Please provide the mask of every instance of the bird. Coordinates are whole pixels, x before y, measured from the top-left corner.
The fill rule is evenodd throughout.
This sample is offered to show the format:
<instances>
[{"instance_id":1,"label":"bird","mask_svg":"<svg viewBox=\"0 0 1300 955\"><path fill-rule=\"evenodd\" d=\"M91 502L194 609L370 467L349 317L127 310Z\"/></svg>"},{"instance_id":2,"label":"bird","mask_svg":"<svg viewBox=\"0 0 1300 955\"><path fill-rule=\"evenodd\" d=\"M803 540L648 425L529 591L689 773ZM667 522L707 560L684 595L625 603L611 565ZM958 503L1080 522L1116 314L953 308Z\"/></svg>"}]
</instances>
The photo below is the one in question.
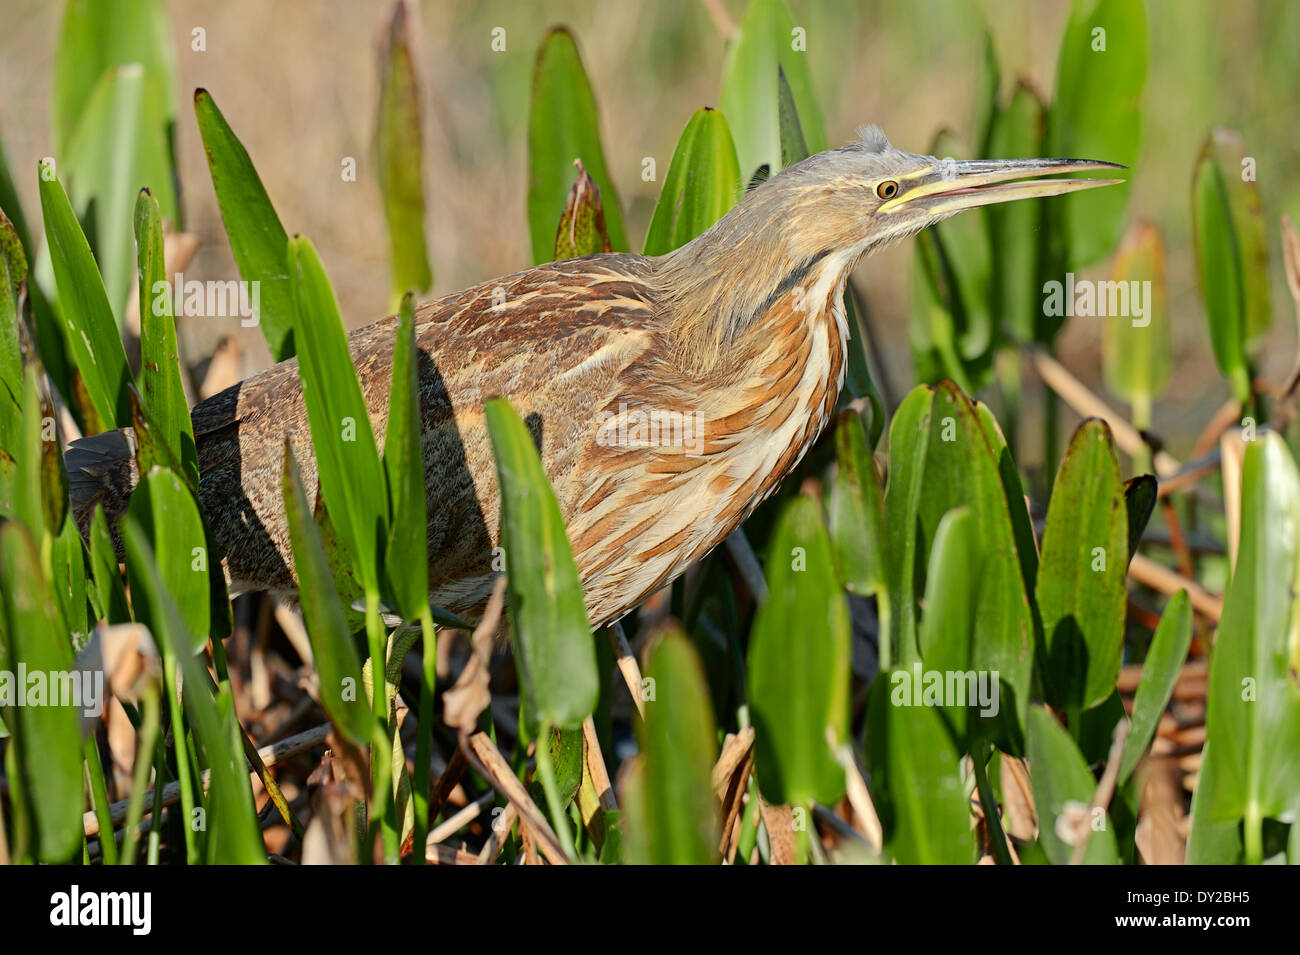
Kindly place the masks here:
<instances>
[{"instance_id":1,"label":"bird","mask_svg":"<svg viewBox=\"0 0 1300 955\"><path fill-rule=\"evenodd\" d=\"M849 144L814 154L752 188L715 224L690 242L659 257L609 252L538 265L423 304L415 312L431 603L472 622L481 616L498 576L500 499L483 404L495 395L507 398L530 428L562 514L593 627L616 621L707 554L779 487L831 420L845 378L849 335L842 295L850 273L868 253L966 210L1019 199L1048 197L1113 184L1119 179L1046 177L1125 168L1108 162L1072 159L941 159L895 148L878 127L868 126ZM281 480L285 440L293 447L310 500L318 491L317 473L296 359L290 358L201 402L192 409L201 508L222 553L231 593L260 590L293 597L296 583ZM73 441L66 456L73 509L83 532L97 504L116 522L137 479L133 436L128 428ZM378 442L385 436L396 318L390 316L350 333L348 343Z\"/></svg>"}]
</instances>

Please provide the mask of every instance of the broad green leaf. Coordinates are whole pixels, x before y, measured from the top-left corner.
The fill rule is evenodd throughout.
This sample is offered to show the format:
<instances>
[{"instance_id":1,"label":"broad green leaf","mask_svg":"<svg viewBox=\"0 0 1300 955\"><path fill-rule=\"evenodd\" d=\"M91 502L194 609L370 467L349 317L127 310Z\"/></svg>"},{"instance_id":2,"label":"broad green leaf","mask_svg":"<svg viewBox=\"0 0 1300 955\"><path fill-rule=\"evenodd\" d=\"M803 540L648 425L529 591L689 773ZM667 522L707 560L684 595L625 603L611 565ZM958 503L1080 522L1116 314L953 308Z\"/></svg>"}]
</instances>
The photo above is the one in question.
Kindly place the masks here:
<instances>
[{"instance_id":1,"label":"broad green leaf","mask_svg":"<svg viewBox=\"0 0 1300 955\"><path fill-rule=\"evenodd\" d=\"M844 794L845 773L833 750L848 738L851 627L846 598L836 579L831 546L818 501L800 494L783 507L769 544L766 571L770 597L756 612L749 643L748 664L749 701L755 730L755 770L760 791L770 803L804 806L813 801L833 806ZM799 651L791 653L791 639L799 634Z\"/></svg>"},{"instance_id":2,"label":"broad green leaf","mask_svg":"<svg viewBox=\"0 0 1300 955\"><path fill-rule=\"evenodd\" d=\"M1293 676L1300 665L1300 619L1296 613L1297 576L1300 571L1297 530L1300 520L1300 475L1282 437L1266 433L1247 445L1243 466L1241 496L1241 534L1236 566L1227 592L1211 660L1206 722L1207 747L1213 747L1217 763L1216 788L1208 793L1210 821L1276 816L1295 807L1295 795L1300 789L1300 691Z\"/></svg>"},{"instance_id":3,"label":"broad green leaf","mask_svg":"<svg viewBox=\"0 0 1300 955\"><path fill-rule=\"evenodd\" d=\"M1245 348L1251 351L1267 333L1271 318L1268 227L1256 179L1255 158L1249 156L1241 136L1235 131L1215 126L1208 134L1202 148L1201 157L1211 159L1220 168L1227 195L1240 258L1244 312Z\"/></svg>"},{"instance_id":4,"label":"broad green leaf","mask_svg":"<svg viewBox=\"0 0 1300 955\"><path fill-rule=\"evenodd\" d=\"M150 118L159 125L170 153L172 130L178 112L176 67L169 20L163 0L114 0L113 4L92 0L69 0L65 8L54 71L53 122L56 153L64 154L98 82L111 68L140 63L145 81L146 102ZM164 209L164 214L171 219L173 211Z\"/></svg>"},{"instance_id":5,"label":"broad green leaf","mask_svg":"<svg viewBox=\"0 0 1300 955\"><path fill-rule=\"evenodd\" d=\"M128 623L131 619L117 557L105 514L102 505L96 505L90 522L89 541L92 575L100 617L111 624Z\"/></svg>"},{"instance_id":6,"label":"broad green leaf","mask_svg":"<svg viewBox=\"0 0 1300 955\"><path fill-rule=\"evenodd\" d=\"M1128 525L1128 562L1136 554L1149 519L1154 510L1158 496L1158 484L1153 475L1138 475L1125 482L1124 487Z\"/></svg>"},{"instance_id":7,"label":"broad green leaf","mask_svg":"<svg viewBox=\"0 0 1300 955\"><path fill-rule=\"evenodd\" d=\"M1217 789L1218 762L1213 757L1213 751L1208 742L1202 748L1200 766L1189 812L1189 829L1186 847L1185 862L1190 865L1231 865L1240 863L1243 849L1239 820L1215 821L1211 818L1209 806Z\"/></svg>"},{"instance_id":8,"label":"broad green leaf","mask_svg":"<svg viewBox=\"0 0 1300 955\"><path fill-rule=\"evenodd\" d=\"M1042 234L1046 202L1009 202L987 206L984 211L990 239L992 314L1006 335L1018 343L1050 340L1054 327L1049 330L1043 327L1049 319L1044 314L1040 280ZM990 158L1020 158L1044 155L1045 106L1033 87L1021 80L1006 107L995 109L992 115L992 130L985 152Z\"/></svg>"},{"instance_id":9,"label":"broad green leaf","mask_svg":"<svg viewBox=\"0 0 1300 955\"><path fill-rule=\"evenodd\" d=\"M900 407L894 427L918 432L906 438L896 467L891 433L891 482L886 497L886 519L891 541L891 560L896 566L899 626L899 666L907 666L917 659L914 606L924 591L924 569L939 522L953 508L968 506L975 520L984 558L978 593L971 668L997 672L1000 685L999 746L1015 753L1022 748L1023 708L1029 695L1036 627L1018 540L999 461L1005 447L993 448L978 405L963 395L951 382L943 382L936 389L919 388L903 403L919 410L929 402L928 420L914 418L915 412ZM904 482L895 496L894 478L901 474ZM914 608L901 606L909 600Z\"/></svg>"},{"instance_id":10,"label":"broad green leaf","mask_svg":"<svg viewBox=\"0 0 1300 955\"><path fill-rule=\"evenodd\" d=\"M647 702L646 717L636 728L641 759L637 781L625 794L627 828L624 839L627 861L640 865L711 864L718 862L719 831L718 804L712 788L711 773L716 757L714 721L707 683L697 655L688 638L674 627L663 632L648 657L645 676L655 688L655 698Z\"/></svg>"},{"instance_id":11,"label":"broad green leaf","mask_svg":"<svg viewBox=\"0 0 1300 955\"><path fill-rule=\"evenodd\" d=\"M864 596L874 596L887 603L889 566L886 551L884 499L867 436L860 417L850 409L840 413L836 426L835 437L837 467L830 491L829 506L829 527L840 582L852 593Z\"/></svg>"},{"instance_id":12,"label":"broad green leaf","mask_svg":"<svg viewBox=\"0 0 1300 955\"><path fill-rule=\"evenodd\" d=\"M1075 847L1062 840L1057 831L1057 820L1068 808L1086 813L1090 832L1082 862L1089 865L1114 864L1118 861L1115 834L1110 816L1100 810L1095 817L1089 808L1097 787L1097 782L1068 732L1059 724L1050 711L1039 703L1028 707L1027 732L1027 750L1034 801L1038 817L1039 843L1052 863L1058 865L1069 864Z\"/></svg>"},{"instance_id":13,"label":"broad green leaf","mask_svg":"<svg viewBox=\"0 0 1300 955\"><path fill-rule=\"evenodd\" d=\"M50 582L63 632L69 634L76 648L82 646L89 635L91 629L87 611L87 598L84 544L75 523L65 512L65 517L57 534L51 540L49 563Z\"/></svg>"},{"instance_id":14,"label":"broad green leaf","mask_svg":"<svg viewBox=\"0 0 1300 955\"><path fill-rule=\"evenodd\" d=\"M893 622L891 638L892 652L882 655L883 659L895 661L901 666L909 666L920 657L916 635L918 619L917 607L923 593L925 557L924 543L919 534L919 514L934 394L931 388L917 387L906 396L895 412L890 425L888 478L885 497L885 522L890 572L890 603Z\"/></svg>"},{"instance_id":15,"label":"broad green leaf","mask_svg":"<svg viewBox=\"0 0 1300 955\"><path fill-rule=\"evenodd\" d=\"M350 355L337 300L319 257L308 238L296 237L289 242L290 285L295 315L294 340L299 351L299 375L308 415L321 492L340 538L350 552L357 576L365 591L376 590L379 582L379 548L386 539L387 503L383 494L374 492L386 486L367 407Z\"/></svg>"},{"instance_id":16,"label":"broad green leaf","mask_svg":"<svg viewBox=\"0 0 1300 955\"><path fill-rule=\"evenodd\" d=\"M604 217L604 213L599 188L581 165L580 160L574 160L578 170L578 176L567 197L556 233L554 255L555 261L612 251Z\"/></svg>"},{"instance_id":17,"label":"broad green leaf","mask_svg":"<svg viewBox=\"0 0 1300 955\"><path fill-rule=\"evenodd\" d=\"M778 66L778 119L779 139L781 147L781 164L784 169L808 157L809 151L798 114L798 110L791 87L782 67Z\"/></svg>"},{"instance_id":18,"label":"broad green leaf","mask_svg":"<svg viewBox=\"0 0 1300 955\"><path fill-rule=\"evenodd\" d=\"M1167 706L1182 665L1186 658L1192 634L1190 602L1186 590L1179 590L1169 601L1154 634L1143 665L1141 679L1136 692L1130 730L1126 739L1119 774L1120 786L1130 777L1154 736L1160 719Z\"/></svg>"},{"instance_id":19,"label":"broad green leaf","mask_svg":"<svg viewBox=\"0 0 1300 955\"><path fill-rule=\"evenodd\" d=\"M318 682L321 702L335 727L360 746L370 742L373 717L362 692L361 664L335 586L321 538L290 447L286 441L282 486L292 546L295 572L299 584L302 609L312 649L313 662L319 678Z\"/></svg>"},{"instance_id":20,"label":"broad green leaf","mask_svg":"<svg viewBox=\"0 0 1300 955\"><path fill-rule=\"evenodd\" d=\"M1144 5L1126 0L1074 0L1058 57L1055 96L1047 115L1048 156L1103 160L1130 166L1138 159L1142 121L1141 99L1147 71L1147 27ZM1049 229L1061 229L1065 246L1064 268L1077 270L1097 262L1111 252L1123 231L1130 185L1118 185L1087 195L1076 193L1048 201Z\"/></svg>"},{"instance_id":21,"label":"broad green leaf","mask_svg":"<svg viewBox=\"0 0 1300 955\"><path fill-rule=\"evenodd\" d=\"M912 691L913 674L906 670L882 671L873 685L869 702L867 735L872 794L884 828L887 850L899 864L971 864L976 856L970 821L970 804L961 777L961 755L938 708L916 704Z\"/></svg>"},{"instance_id":22,"label":"broad green leaf","mask_svg":"<svg viewBox=\"0 0 1300 955\"><path fill-rule=\"evenodd\" d=\"M1143 429L1150 428L1150 404L1163 390L1169 378L1173 357L1172 334L1166 303L1164 244L1158 229L1148 223L1136 222L1126 232L1112 265L1112 281L1121 283L1121 295L1128 294L1131 306L1137 301L1145 302L1145 314L1140 316L1130 306L1129 315L1112 316L1103 321L1102 364L1107 388L1132 405L1135 425Z\"/></svg>"},{"instance_id":23,"label":"broad green leaf","mask_svg":"<svg viewBox=\"0 0 1300 955\"><path fill-rule=\"evenodd\" d=\"M400 302L392 363L392 378L383 459L391 515L385 560L388 586L403 616L413 620L428 603L429 578L428 571L427 512L421 439L422 430L413 301L408 292Z\"/></svg>"},{"instance_id":24,"label":"broad green leaf","mask_svg":"<svg viewBox=\"0 0 1300 955\"><path fill-rule=\"evenodd\" d=\"M378 110L377 152L379 181L388 228L393 302L397 303L406 291L426 292L432 283L424 230L425 203L422 170L422 144L420 98L415 72L406 3L397 2L380 55L380 96Z\"/></svg>"},{"instance_id":25,"label":"broad green leaf","mask_svg":"<svg viewBox=\"0 0 1300 955\"><path fill-rule=\"evenodd\" d=\"M962 507L948 512L939 523L932 544L927 572L925 606L918 633L919 650L925 673L938 673L944 676L946 685L965 695L962 703L950 698L944 701L944 710L958 741L965 741L969 712L985 708L977 705L981 675L970 668L973 630L982 560L974 519L969 509ZM923 678L920 666L913 664L912 682ZM975 684L960 679L960 674L975 673ZM985 686L1001 690L985 676ZM948 683L949 674L958 674L958 679ZM993 709L993 699L988 699L986 708Z\"/></svg>"},{"instance_id":26,"label":"broad green leaf","mask_svg":"<svg viewBox=\"0 0 1300 955\"><path fill-rule=\"evenodd\" d=\"M693 115L679 138L647 233L644 254L648 256L661 255L685 244L708 229L736 203L741 189L740 169L727 123L721 112L704 106Z\"/></svg>"},{"instance_id":27,"label":"broad green leaf","mask_svg":"<svg viewBox=\"0 0 1300 955\"><path fill-rule=\"evenodd\" d=\"M609 236L615 252L628 249L617 193L609 176L600 142L596 103L573 36L566 27L554 27L547 33L538 50L533 70L529 127L529 168L528 215L535 264L552 260L556 225L562 213L567 195L577 176L573 161L578 158L600 190Z\"/></svg>"},{"instance_id":28,"label":"broad green leaf","mask_svg":"<svg viewBox=\"0 0 1300 955\"><path fill-rule=\"evenodd\" d=\"M807 149L813 154L828 148L821 106L814 89L808 62L810 40L806 30L797 26L784 0L751 0L737 31L728 48L724 62L720 106L730 123L742 174L747 179L763 164L773 173L782 168L779 94L780 72L784 72L797 112Z\"/></svg>"},{"instance_id":29,"label":"broad green leaf","mask_svg":"<svg viewBox=\"0 0 1300 955\"><path fill-rule=\"evenodd\" d=\"M53 423L53 409L38 386L38 371L36 365L28 365L25 372L20 434L14 457L16 465L13 476L13 516L25 523L38 543L47 532L52 537L58 534L63 525L67 509L67 476Z\"/></svg>"},{"instance_id":30,"label":"broad green leaf","mask_svg":"<svg viewBox=\"0 0 1300 955\"><path fill-rule=\"evenodd\" d=\"M531 730L550 723L561 728L576 728L594 710L600 689L595 652L578 573L569 547L563 518L544 470L532 435L505 398L492 398L484 405L494 455L501 498L500 539L504 548L513 645L523 693L524 717Z\"/></svg>"},{"instance_id":31,"label":"broad green leaf","mask_svg":"<svg viewBox=\"0 0 1300 955\"><path fill-rule=\"evenodd\" d=\"M44 678L13 689L24 694L25 705L10 708L5 718L17 747L20 774L9 781L24 789L24 802L36 818L37 857L43 862L64 863L72 861L82 842L83 779L80 734L81 706L68 704L50 694L59 692L58 675L73 671L73 649L58 616L56 603L44 573L36 542L27 528L15 521L0 522L0 594L3 604L6 669L11 680L20 667L30 675L41 674Z\"/></svg>"},{"instance_id":32,"label":"broad green leaf","mask_svg":"<svg viewBox=\"0 0 1300 955\"><path fill-rule=\"evenodd\" d=\"M169 593L178 605L188 633L197 641L192 649L197 650L203 646L209 636L210 618L209 564L215 557L209 554L199 510L190 490L175 472L160 466L146 472L133 492L127 513L148 537L158 561L157 569ZM151 574L154 569L128 564L128 574L134 595L141 574ZM153 610L136 605L136 616L141 619L141 609ZM151 627L161 626L160 621L149 619Z\"/></svg>"},{"instance_id":33,"label":"broad green leaf","mask_svg":"<svg viewBox=\"0 0 1300 955\"><path fill-rule=\"evenodd\" d=\"M127 386L130 378L125 352L106 292L89 245L51 163L42 162L39 188L44 222L67 340L94 410L103 429L125 426L130 420Z\"/></svg>"},{"instance_id":34,"label":"broad green leaf","mask_svg":"<svg viewBox=\"0 0 1300 955\"><path fill-rule=\"evenodd\" d=\"M0 210L0 449L16 453L23 386L23 377L19 330L20 329L19 290L27 276L27 263L24 251L16 229Z\"/></svg>"},{"instance_id":35,"label":"broad green leaf","mask_svg":"<svg viewBox=\"0 0 1300 955\"><path fill-rule=\"evenodd\" d=\"M230 128L208 92L200 89L195 92L194 107L208 162L210 174L235 261L244 282L258 282L259 306L256 317L275 361L282 361L295 355L296 344L293 334L295 322L290 280L291 276L286 233L245 148Z\"/></svg>"},{"instance_id":36,"label":"broad green leaf","mask_svg":"<svg viewBox=\"0 0 1300 955\"><path fill-rule=\"evenodd\" d=\"M1122 481L1109 428L1098 419L1088 419L1076 430L1060 466L1052 490L1043 537L1036 592L1044 633L1045 655L1040 664L1049 702L1059 708L1091 708L1106 699L1114 690L1121 663L1126 609L1126 576L1128 560L1128 521Z\"/></svg>"},{"instance_id":37,"label":"broad green leaf","mask_svg":"<svg viewBox=\"0 0 1300 955\"><path fill-rule=\"evenodd\" d=\"M977 244L955 258L952 252L954 245L946 240L936 227L922 231L917 237L911 314L908 326L908 339L917 376L924 382L933 384L945 378L953 380L965 391L975 391L991 377L993 350L983 347L992 341L987 308L987 235L980 239L977 232L966 230L966 237ZM985 264L982 278L976 278L981 260ZM983 297L974 297L981 286ZM959 270L965 268L965 279Z\"/></svg>"},{"instance_id":38,"label":"broad green leaf","mask_svg":"<svg viewBox=\"0 0 1300 955\"><path fill-rule=\"evenodd\" d=\"M129 64L107 71L95 88L69 142L61 170L67 182L71 204L85 224L102 274L105 290L119 329L124 327L126 309L134 276L132 249L132 223L134 199L141 188L153 189L166 216L174 221L176 208L169 151L161 123L146 115L147 90L144 69L138 64Z\"/></svg>"},{"instance_id":39,"label":"broad green leaf","mask_svg":"<svg viewBox=\"0 0 1300 955\"><path fill-rule=\"evenodd\" d=\"M265 864L266 853L257 820L233 699L227 690L213 697L211 679L193 650L202 640L189 630L163 575L145 532L129 512L122 524L128 566L132 569L133 596L138 605L147 604L152 632L167 656L174 657L181 669L183 706L204 767L210 770L210 784L206 794L205 861L210 864Z\"/></svg>"},{"instance_id":40,"label":"broad green leaf","mask_svg":"<svg viewBox=\"0 0 1300 955\"><path fill-rule=\"evenodd\" d=\"M180 375L179 352L165 265L162 223L158 202L147 189L140 192L135 208L135 229L138 264L141 335L140 385L159 437L167 445L172 457L182 465L192 485L197 487L199 477L193 429Z\"/></svg>"},{"instance_id":41,"label":"broad green leaf","mask_svg":"<svg viewBox=\"0 0 1300 955\"><path fill-rule=\"evenodd\" d=\"M1203 153L1197 164L1193 184L1193 227L1200 285L1205 305L1214 355L1221 372L1229 379L1235 397L1245 405L1251 395L1250 374L1245 351L1245 296L1241 251L1223 172L1213 158Z\"/></svg>"}]
</instances>

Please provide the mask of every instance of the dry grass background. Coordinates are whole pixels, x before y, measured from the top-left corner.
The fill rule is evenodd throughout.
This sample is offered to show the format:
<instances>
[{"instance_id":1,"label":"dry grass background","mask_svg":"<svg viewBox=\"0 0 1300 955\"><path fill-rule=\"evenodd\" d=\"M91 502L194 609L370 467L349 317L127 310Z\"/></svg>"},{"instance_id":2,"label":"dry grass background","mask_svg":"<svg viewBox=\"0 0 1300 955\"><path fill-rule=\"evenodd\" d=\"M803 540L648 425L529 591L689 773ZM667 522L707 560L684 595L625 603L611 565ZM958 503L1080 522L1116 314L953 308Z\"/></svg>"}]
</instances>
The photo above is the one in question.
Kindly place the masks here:
<instances>
[{"instance_id":1,"label":"dry grass background","mask_svg":"<svg viewBox=\"0 0 1300 955\"><path fill-rule=\"evenodd\" d=\"M438 295L529 265L526 219L526 122L532 54L547 25L563 21L574 29L596 92L607 156L636 242L643 234L659 185L640 181L641 157L654 155L663 173L681 128L696 107L717 101L725 45L713 18L699 0L547 0L536 2L422 0L417 23L424 102L427 224ZM249 150L288 230L310 234L326 261L349 325L360 326L384 314L388 294L386 241L372 157L379 34L391 7L387 0L169 0L181 90L178 143L185 226L203 242L186 275L197 278L231 277L234 271L188 100L195 86L207 87ZM1282 210L1300 215L1300 138L1294 134L1293 97L1300 61L1300 4L1271 0L1223 5L1210 0L1148 0L1151 54L1142 158L1136 168L1132 211L1160 224L1170 245L1169 278L1177 354L1175 377L1156 413L1157 428L1176 441L1190 441L1226 393L1211 358L1192 260L1188 192L1194 155L1212 122L1238 127L1258 159L1260 186L1274 227ZM1021 75L1050 92L1067 0L921 0L917 2L789 0L796 22L808 29L808 51L832 143L847 141L861 122L876 121L903 147L922 152L941 125L972 133L981 15L993 29L1007 85ZM2 0L0 19L0 129L29 214L37 211L35 165L49 151L51 78L62 4L51 0ZM911 382L905 332L913 251L910 242L868 260L860 275L897 387ZM189 361L199 362L222 334L241 333L244 374L270 361L259 335L224 319L191 322L181 333ZM1087 381L1099 382L1099 326L1076 318L1062 340L1068 364ZM1275 329L1261 370L1279 378L1293 361L1295 333L1279 270L1275 296ZM339 162L348 155L358 160L358 181L342 182ZM491 51L491 29L506 28L507 52ZM743 0L717 0L734 20L743 15ZM206 52L191 51L192 30L206 31Z\"/></svg>"}]
</instances>

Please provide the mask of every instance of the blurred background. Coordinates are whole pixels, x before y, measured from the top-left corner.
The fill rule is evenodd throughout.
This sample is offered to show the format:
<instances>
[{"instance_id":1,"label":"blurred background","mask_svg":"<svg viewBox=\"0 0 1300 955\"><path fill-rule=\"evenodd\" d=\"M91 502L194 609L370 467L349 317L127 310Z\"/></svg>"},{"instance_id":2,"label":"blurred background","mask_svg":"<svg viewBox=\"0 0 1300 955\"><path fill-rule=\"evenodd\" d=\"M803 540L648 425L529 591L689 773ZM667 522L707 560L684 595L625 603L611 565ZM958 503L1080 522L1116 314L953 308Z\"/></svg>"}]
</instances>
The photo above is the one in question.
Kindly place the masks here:
<instances>
[{"instance_id":1,"label":"blurred background","mask_svg":"<svg viewBox=\"0 0 1300 955\"><path fill-rule=\"evenodd\" d=\"M535 50L548 25L566 23L574 30L596 95L607 162L624 208L631 245L639 247L662 183L641 181L643 157L655 157L661 180L680 132L696 107L717 104L728 24L744 14L744 0L476 2L421 0L414 25L423 111L427 226L435 297L531 265L526 210L529 83ZM386 235L374 160L379 40L392 7L388 0L327 0L310 4L257 0L172 0L168 3L181 91L177 140L183 228L201 241L186 278L236 278L189 100L195 86L209 89L251 156L288 231L308 233L321 251L349 326L361 326L385 314L389 295ZM1293 102L1300 73L1300 4L1279 0L1223 4L1210 0L1146 0L1150 45L1142 141L1129 216L1158 224L1168 242L1168 290L1175 345L1175 374L1155 409L1155 429L1183 453L1229 392L1211 356L1191 245L1190 183L1197 151L1212 124L1238 129L1255 160L1273 248L1274 324L1258 372L1278 382L1294 363L1297 333L1277 251L1279 214L1300 215L1300 138L1294 134ZM1067 0L916 0L788 0L796 23L806 29L808 57L832 144L850 140L861 123L877 122L901 148L924 153L937 131L947 127L969 143L974 136L982 21L993 33L1006 91L1021 76L1050 97L1057 52L1069 11ZM44 0L3 0L0 21L0 127L25 209L38 222L36 162L51 152L51 83L62 5ZM868 259L858 275L898 397L913 381L906 335L914 249L911 240ZM180 340L187 362L198 363L227 333L240 335L239 374L252 374L271 361L261 335L226 319L184 323ZM1100 319L1070 318L1058 344L1064 363L1101 393ZM345 182L339 173L345 156L356 159L357 181ZM492 49L495 28L504 29L505 50ZM195 31L201 29L206 50L191 49Z\"/></svg>"}]
</instances>

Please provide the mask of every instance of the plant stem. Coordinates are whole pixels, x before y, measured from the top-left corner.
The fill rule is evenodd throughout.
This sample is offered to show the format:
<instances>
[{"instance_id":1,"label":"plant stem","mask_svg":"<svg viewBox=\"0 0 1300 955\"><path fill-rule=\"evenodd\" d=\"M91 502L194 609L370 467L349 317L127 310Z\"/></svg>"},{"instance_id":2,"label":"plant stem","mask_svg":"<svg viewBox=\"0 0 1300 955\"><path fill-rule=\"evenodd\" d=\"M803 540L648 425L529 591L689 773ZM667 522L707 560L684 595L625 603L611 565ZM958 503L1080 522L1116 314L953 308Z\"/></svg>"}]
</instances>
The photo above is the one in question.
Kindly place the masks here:
<instances>
[{"instance_id":1,"label":"plant stem","mask_svg":"<svg viewBox=\"0 0 1300 955\"><path fill-rule=\"evenodd\" d=\"M987 772L987 762L991 755L991 747L987 741L980 741L972 755L975 779L992 849L992 854L998 865L1014 865L1001 822L996 799Z\"/></svg>"},{"instance_id":2,"label":"plant stem","mask_svg":"<svg viewBox=\"0 0 1300 955\"><path fill-rule=\"evenodd\" d=\"M169 650L164 650L164 674L173 743L175 753L183 816L182 824L188 864L196 864L199 860L197 837L193 827L194 793L192 782L184 716L176 680L178 664L174 654Z\"/></svg>"},{"instance_id":3,"label":"plant stem","mask_svg":"<svg viewBox=\"0 0 1300 955\"><path fill-rule=\"evenodd\" d=\"M1262 831L1262 819L1257 802L1252 799L1246 804L1244 819L1244 844L1245 862L1249 865L1260 865L1263 860Z\"/></svg>"},{"instance_id":4,"label":"plant stem","mask_svg":"<svg viewBox=\"0 0 1300 955\"><path fill-rule=\"evenodd\" d=\"M548 721L544 726L536 741L536 754L538 771L546 797L554 829L566 856L571 861L576 859L576 852L569 825L559 793L549 750L549 742L553 727Z\"/></svg>"},{"instance_id":5,"label":"plant stem","mask_svg":"<svg viewBox=\"0 0 1300 955\"><path fill-rule=\"evenodd\" d=\"M394 824L394 802L391 779L392 741L388 718L385 628L379 614L379 594L373 587L366 590L366 626L371 662L372 690L372 708L375 719L375 731L371 756L371 778L373 794L373 809L370 822L373 827L376 816L381 828L385 861L389 864L396 864L400 857L400 835Z\"/></svg>"},{"instance_id":6,"label":"plant stem","mask_svg":"<svg viewBox=\"0 0 1300 955\"><path fill-rule=\"evenodd\" d=\"M423 639L421 692L418 706L417 745L415 759L415 784L413 788L414 810L414 863L419 866L427 862L424 847L429 827L434 822L429 817L429 804L431 785L431 762L434 698L436 687L437 632L427 602L419 615Z\"/></svg>"},{"instance_id":7,"label":"plant stem","mask_svg":"<svg viewBox=\"0 0 1300 955\"><path fill-rule=\"evenodd\" d=\"M143 799L147 786L160 723L158 695L155 689L148 692L143 701L143 715L142 726L137 732L139 743L133 774L131 795L125 820L124 838L119 864L132 865L135 861L139 836L139 824L143 814ZM155 785L155 799L162 789L162 785Z\"/></svg>"},{"instance_id":8,"label":"plant stem","mask_svg":"<svg viewBox=\"0 0 1300 955\"><path fill-rule=\"evenodd\" d=\"M83 742L83 757L89 781L94 810L99 826L102 860L105 865L116 865L118 857L103 768L97 744L97 734L92 732Z\"/></svg>"}]
</instances>

